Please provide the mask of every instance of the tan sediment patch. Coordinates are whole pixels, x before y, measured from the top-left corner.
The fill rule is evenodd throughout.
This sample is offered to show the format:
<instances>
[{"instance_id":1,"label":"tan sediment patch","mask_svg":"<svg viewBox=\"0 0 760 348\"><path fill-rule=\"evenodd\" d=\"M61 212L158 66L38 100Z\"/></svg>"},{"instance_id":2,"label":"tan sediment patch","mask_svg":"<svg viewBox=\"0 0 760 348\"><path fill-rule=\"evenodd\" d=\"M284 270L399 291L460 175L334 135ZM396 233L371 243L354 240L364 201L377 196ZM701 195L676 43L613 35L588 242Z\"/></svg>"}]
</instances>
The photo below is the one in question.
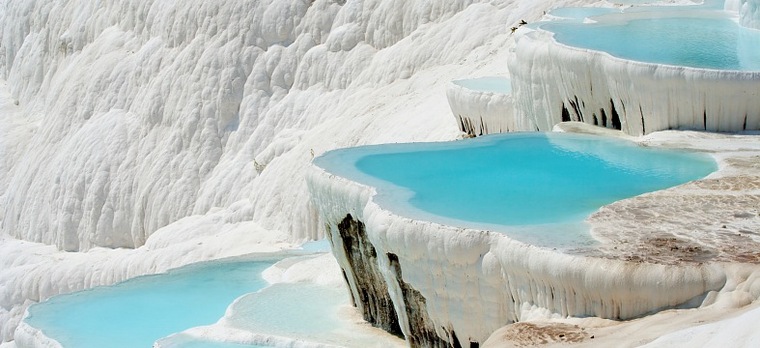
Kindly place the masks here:
<instances>
[{"instance_id":1,"label":"tan sediment patch","mask_svg":"<svg viewBox=\"0 0 760 348\"><path fill-rule=\"evenodd\" d=\"M718 191L739 191L760 190L760 177L754 176L747 176L744 175L740 176L736 176L714 179L706 179L693 182L684 186L685 189L694 188ZM758 168L760 168L760 157L757 161Z\"/></svg>"},{"instance_id":2,"label":"tan sediment patch","mask_svg":"<svg viewBox=\"0 0 760 348\"><path fill-rule=\"evenodd\" d=\"M661 263L666 264L716 262L760 263L760 155L747 155L747 149L718 151L718 157L722 159L722 166L717 175L669 189L650 193L613 203L602 208L588 218L593 236L603 243L597 249L584 251L588 255L622 259L635 262ZM726 136L725 142L730 142L737 136ZM751 140L744 136L741 143ZM721 137L712 133L712 137ZM700 150L709 151L709 147Z\"/></svg>"},{"instance_id":3,"label":"tan sediment patch","mask_svg":"<svg viewBox=\"0 0 760 348\"><path fill-rule=\"evenodd\" d=\"M484 345L484 347L529 347L547 345L551 345L559 343L580 343L593 338L593 334L580 326L561 323L543 323L521 322L506 326L495 333Z\"/></svg>"},{"instance_id":4,"label":"tan sediment patch","mask_svg":"<svg viewBox=\"0 0 760 348\"><path fill-rule=\"evenodd\" d=\"M726 159L726 162L729 166L734 167L748 169L753 169L760 172L760 156L750 156L748 157L734 158L730 158Z\"/></svg>"},{"instance_id":5,"label":"tan sediment patch","mask_svg":"<svg viewBox=\"0 0 760 348\"><path fill-rule=\"evenodd\" d=\"M671 264L685 262L729 261L760 263L760 194L679 194L680 190L645 195L614 203L603 208L589 218L595 237L607 242L599 248L604 256L612 256L632 261ZM696 186L710 186L716 182L692 184Z\"/></svg>"}]
</instances>

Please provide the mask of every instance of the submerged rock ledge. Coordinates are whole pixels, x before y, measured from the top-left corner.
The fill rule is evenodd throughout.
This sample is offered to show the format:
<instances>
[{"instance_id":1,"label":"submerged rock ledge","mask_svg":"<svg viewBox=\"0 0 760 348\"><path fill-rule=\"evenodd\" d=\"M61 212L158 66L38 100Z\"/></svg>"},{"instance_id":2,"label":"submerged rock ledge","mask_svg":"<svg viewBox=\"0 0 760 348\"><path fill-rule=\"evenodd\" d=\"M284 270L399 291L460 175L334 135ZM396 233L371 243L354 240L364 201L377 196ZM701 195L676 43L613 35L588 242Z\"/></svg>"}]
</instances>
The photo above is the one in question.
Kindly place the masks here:
<instances>
[{"instance_id":1,"label":"submerged rock ledge","mask_svg":"<svg viewBox=\"0 0 760 348\"><path fill-rule=\"evenodd\" d=\"M689 230L687 219L676 223L667 218L661 221L654 217L635 235L631 235L636 217L609 224L622 216L625 209L615 212L617 203L602 209L591 218L600 246L568 253L541 248L516 241L501 233L449 226L406 218L384 209L374 202L375 189L331 174L313 165L307 179L312 198L348 284L355 304L372 323L397 334L392 316L395 312L401 331L413 346L478 346L500 327L523 320L536 311L564 316L630 319L668 308L710 305L720 292L740 289L754 299L760 296L760 290L753 290L758 266L745 264L757 260L743 257L743 249L731 249L728 244L717 244L723 257L710 258L684 257L673 259L674 252L661 253L664 257L631 258L640 247L671 248L667 241L659 246L646 236L663 223L673 223L672 233ZM669 190L618 202L624 206L649 196L672 195L675 202L688 201L683 198L694 194L693 187L712 183L715 176ZM726 164L733 155L719 157L722 167L717 177L729 178L742 170ZM699 216L698 205L674 204L669 208L677 216L683 208ZM623 233L609 233L618 225L628 226ZM675 245L686 250L699 241ZM628 240L631 248L615 248L624 240ZM715 212L702 213L707 220ZM736 194L737 202L747 197ZM394 308L380 308L387 303ZM380 311L382 320L374 319ZM722 262L737 261L744 264Z\"/></svg>"}]
</instances>

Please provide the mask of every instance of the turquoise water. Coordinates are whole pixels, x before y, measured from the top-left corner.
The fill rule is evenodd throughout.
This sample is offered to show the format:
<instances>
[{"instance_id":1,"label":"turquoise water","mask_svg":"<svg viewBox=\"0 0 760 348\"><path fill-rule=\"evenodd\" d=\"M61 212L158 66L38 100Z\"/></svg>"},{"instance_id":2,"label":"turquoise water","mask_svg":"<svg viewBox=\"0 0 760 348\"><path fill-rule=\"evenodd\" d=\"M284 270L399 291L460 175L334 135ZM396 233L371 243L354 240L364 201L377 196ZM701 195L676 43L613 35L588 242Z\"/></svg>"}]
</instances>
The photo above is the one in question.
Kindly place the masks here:
<instances>
[{"instance_id":1,"label":"turquoise water","mask_svg":"<svg viewBox=\"0 0 760 348\"><path fill-rule=\"evenodd\" d=\"M503 77L490 76L486 77L482 77L472 79L454 80L453 83L466 88L479 91L492 93L507 94L511 93L511 81Z\"/></svg>"},{"instance_id":2,"label":"turquoise water","mask_svg":"<svg viewBox=\"0 0 760 348\"><path fill-rule=\"evenodd\" d=\"M560 133L514 133L486 136L476 139L439 143L395 144L352 148L332 151L316 159L314 163L332 173L378 188L377 203L401 215L466 227L487 227L509 233L511 229L498 227L578 223L600 207L618 200L673 186L703 177L717 169L716 163L706 155L640 147L630 142L595 136ZM542 245L558 242L550 240Z\"/></svg>"},{"instance_id":3,"label":"turquoise water","mask_svg":"<svg viewBox=\"0 0 760 348\"><path fill-rule=\"evenodd\" d=\"M223 316L229 304L243 294L259 290L268 285L261 277L261 272L276 261L224 260L193 265L158 275L141 277L110 286L54 297L47 301L29 308L30 315L24 320L59 342L65 347L87 348L150 347L158 339L192 327L214 323ZM233 346L220 346L212 341L213 347L237 347Z\"/></svg>"},{"instance_id":4,"label":"turquoise water","mask_svg":"<svg viewBox=\"0 0 760 348\"><path fill-rule=\"evenodd\" d=\"M547 22L540 27L554 33L555 40L567 45L606 52L620 58L644 62L709 69L752 71L760 70L760 31L745 28L740 26L730 19L717 16L680 16L684 11L669 10L670 15L641 18L640 14L631 18L620 15L611 15L603 17L596 17L597 23L585 23L566 21ZM652 9L645 12L655 13Z\"/></svg>"}]
</instances>

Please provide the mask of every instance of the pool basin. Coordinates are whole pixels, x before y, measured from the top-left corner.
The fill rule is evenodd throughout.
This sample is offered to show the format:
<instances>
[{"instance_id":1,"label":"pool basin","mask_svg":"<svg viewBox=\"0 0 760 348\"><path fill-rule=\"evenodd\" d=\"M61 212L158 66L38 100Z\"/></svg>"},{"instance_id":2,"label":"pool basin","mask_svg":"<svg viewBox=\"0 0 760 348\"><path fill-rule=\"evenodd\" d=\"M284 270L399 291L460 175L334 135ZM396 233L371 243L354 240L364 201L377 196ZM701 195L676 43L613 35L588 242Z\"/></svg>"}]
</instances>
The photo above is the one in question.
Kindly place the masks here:
<instances>
[{"instance_id":1,"label":"pool basin","mask_svg":"<svg viewBox=\"0 0 760 348\"><path fill-rule=\"evenodd\" d=\"M547 246L587 245L591 240L582 221L600 207L618 200L670 187L704 177L718 168L708 155L639 147L632 142L598 136L561 133L511 133L453 142L413 144L394 144L335 150L315 159L314 163L329 172L375 188L378 192L374 200L383 207L403 216L455 226L493 230L505 233L519 240Z\"/></svg>"}]
</instances>

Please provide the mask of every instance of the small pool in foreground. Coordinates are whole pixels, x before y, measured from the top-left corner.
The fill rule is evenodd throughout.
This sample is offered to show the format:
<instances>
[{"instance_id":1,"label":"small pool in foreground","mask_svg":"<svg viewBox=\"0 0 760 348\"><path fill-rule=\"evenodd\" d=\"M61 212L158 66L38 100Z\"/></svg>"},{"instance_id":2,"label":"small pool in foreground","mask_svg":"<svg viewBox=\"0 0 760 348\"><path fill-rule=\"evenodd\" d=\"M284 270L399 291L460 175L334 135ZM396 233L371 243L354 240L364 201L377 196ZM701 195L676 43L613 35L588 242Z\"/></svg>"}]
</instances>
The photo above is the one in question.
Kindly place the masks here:
<instances>
[{"instance_id":1,"label":"small pool in foreground","mask_svg":"<svg viewBox=\"0 0 760 348\"><path fill-rule=\"evenodd\" d=\"M670 150L644 148L627 141L597 136L561 133L510 133L452 142L378 145L336 150L315 159L315 164L334 174L378 188L377 203L399 215L457 226L490 229L506 233L520 240L546 246L569 246L588 243L590 239L582 220L600 207L618 200L670 187L703 177L717 169L716 163L707 155Z\"/></svg>"},{"instance_id":2,"label":"small pool in foreground","mask_svg":"<svg viewBox=\"0 0 760 348\"><path fill-rule=\"evenodd\" d=\"M150 347L160 338L195 326L212 324L224 315L228 305L241 295L259 290L269 284L261 278L261 272L277 260L223 260L192 265L162 274L137 278L115 285L54 297L47 301L29 308L29 315L24 321L39 329L47 336L56 340L65 347L87 348ZM242 345L215 343L214 347L229 347ZM191 343L186 347L196 347L203 342Z\"/></svg>"}]
</instances>

